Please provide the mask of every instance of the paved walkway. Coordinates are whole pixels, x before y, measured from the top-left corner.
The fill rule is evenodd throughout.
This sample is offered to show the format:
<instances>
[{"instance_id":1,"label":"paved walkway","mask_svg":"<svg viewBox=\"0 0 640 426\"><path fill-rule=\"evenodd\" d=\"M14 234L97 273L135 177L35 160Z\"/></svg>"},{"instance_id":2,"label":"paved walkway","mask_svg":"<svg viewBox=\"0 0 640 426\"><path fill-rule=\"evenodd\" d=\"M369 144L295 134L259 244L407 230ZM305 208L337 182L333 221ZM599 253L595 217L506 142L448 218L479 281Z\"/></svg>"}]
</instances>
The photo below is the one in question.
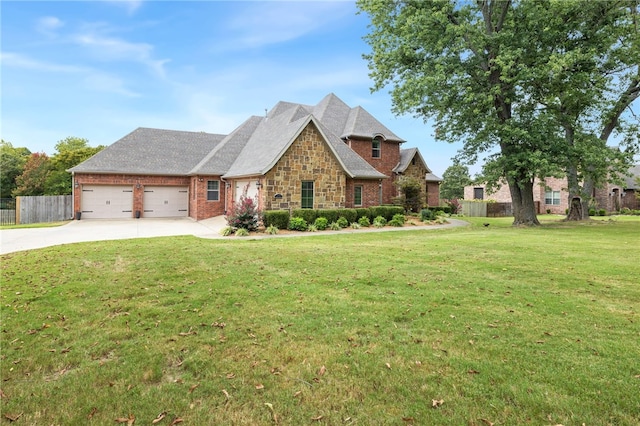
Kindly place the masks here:
<instances>
[{"instance_id":1,"label":"paved walkway","mask_svg":"<svg viewBox=\"0 0 640 426\"><path fill-rule=\"evenodd\" d=\"M184 235L192 235L202 238L223 238L220 233L226 225L226 220L222 215L213 218L200 221L195 221L188 218L166 219L130 219L122 220L102 219L72 221L62 226L37 228L27 228L0 230L0 254L9 253L71 243L97 241ZM455 219L449 219L450 224L393 228L389 227L379 229L371 227L366 230L353 230L349 228L339 231L326 231L314 233L251 236L250 239L264 238L325 235L335 233L384 232L393 231L425 229L435 230L467 225L469 223Z\"/></svg>"}]
</instances>

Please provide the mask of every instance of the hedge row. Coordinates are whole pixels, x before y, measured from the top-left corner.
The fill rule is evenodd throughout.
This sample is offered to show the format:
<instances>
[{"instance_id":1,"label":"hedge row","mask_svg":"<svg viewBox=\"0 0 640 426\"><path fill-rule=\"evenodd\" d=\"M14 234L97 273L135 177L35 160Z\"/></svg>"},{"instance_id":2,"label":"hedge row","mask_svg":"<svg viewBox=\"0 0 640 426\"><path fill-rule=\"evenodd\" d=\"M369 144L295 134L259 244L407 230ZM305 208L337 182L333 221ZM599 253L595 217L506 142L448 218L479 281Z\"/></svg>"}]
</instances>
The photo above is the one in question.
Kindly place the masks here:
<instances>
[{"instance_id":1,"label":"hedge row","mask_svg":"<svg viewBox=\"0 0 640 426\"><path fill-rule=\"evenodd\" d=\"M368 217L371 223L378 216L384 217L387 221L391 221L396 214L404 214L404 208L401 206L376 206L368 208L362 208L352 209L348 208L336 209L298 209L292 211L291 217L298 217L302 218L309 224L314 223L317 218L322 217L326 218L329 223L337 222L340 217L344 217L350 223L356 222L362 217ZM272 225L280 229L287 229L290 217L289 212L285 210L271 210L263 212L263 222L265 227Z\"/></svg>"}]
</instances>

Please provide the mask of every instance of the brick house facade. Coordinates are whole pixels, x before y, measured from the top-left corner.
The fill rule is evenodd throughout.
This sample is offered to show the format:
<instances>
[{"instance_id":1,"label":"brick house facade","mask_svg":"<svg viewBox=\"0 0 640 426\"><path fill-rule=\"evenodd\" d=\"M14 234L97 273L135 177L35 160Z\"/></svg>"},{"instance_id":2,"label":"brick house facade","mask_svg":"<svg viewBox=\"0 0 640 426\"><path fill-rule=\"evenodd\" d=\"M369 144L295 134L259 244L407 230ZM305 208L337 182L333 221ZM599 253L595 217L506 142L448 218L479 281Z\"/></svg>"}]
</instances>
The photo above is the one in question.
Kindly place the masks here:
<instances>
[{"instance_id":1,"label":"brick house facade","mask_svg":"<svg viewBox=\"0 0 640 426\"><path fill-rule=\"evenodd\" d=\"M432 174L416 147L406 150L399 148L404 141L360 107L351 108L331 93L315 106L280 102L264 117L251 117L228 135L139 128L71 170L74 181L74 207L85 217L155 217L186 216L199 220L226 214L244 193L256 198L261 209L272 210L277 209L366 207L392 203L397 194L395 181L401 174L408 174L424 181L424 189L430 205L437 205L439 178L428 179Z\"/></svg>"},{"instance_id":2,"label":"brick house facade","mask_svg":"<svg viewBox=\"0 0 640 426\"><path fill-rule=\"evenodd\" d=\"M635 165L629 171L629 175L622 184L608 183L603 187L595 189L592 195L592 204L594 209L603 209L609 212L616 212L623 208L638 209L640 204L636 195L640 185L637 181L640 176L640 165ZM566 178L546 178L542 184L539 180L534 181L534 201L538 207L538 214L550 213L565 215L569 207L568 183ZM464 189L464 200L478 199L491 200L502 203L511 203L511 197L508 185L504 183L496 191L488 192L485 184L468 185Z\"/></svg>"}]
</instances>

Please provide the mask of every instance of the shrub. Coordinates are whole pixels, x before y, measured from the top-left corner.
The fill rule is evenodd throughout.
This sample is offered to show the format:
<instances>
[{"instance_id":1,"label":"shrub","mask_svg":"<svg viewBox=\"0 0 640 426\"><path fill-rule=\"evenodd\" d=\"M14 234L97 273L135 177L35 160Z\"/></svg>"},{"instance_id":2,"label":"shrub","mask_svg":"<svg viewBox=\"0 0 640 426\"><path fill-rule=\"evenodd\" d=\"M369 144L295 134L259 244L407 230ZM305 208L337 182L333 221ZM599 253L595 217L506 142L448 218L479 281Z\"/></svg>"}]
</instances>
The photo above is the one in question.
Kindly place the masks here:
<instances>
[{"instance_id":1,"label":"shrub","mask_svg":"<svg viewBox=\"0 0 640 426\"><path fill-rule=\"evenodd\" d=\"M318 230L326 230L329 224L329 222L327 218L323 217L317 217L313 224L317 229Z\"/></svg>"},{"instance_id":2,"label":"shrub","mask_svg":"<svg viewBox=\"0 0 640 426\"><path fill-rule=\"evenodd\" d=\"M333 231L337 231L342 229L338 223L336 222L331 222L329 226L329 229Z\"/></svg>"},{"instance_id":3,"label":"shrub","mask_svg":"<svg viewBox=\"0 0 640 426\"><path fill-rule=\"evenodd\" d=\"M450 209L450 213L453 214L458 214L461 210L461 205L458 199L454 198L450 200L447 203Z\"/></svg>"},{"instance_id":4,"label":"shrub","mask_svg":"<svg viewBox=\"0 0 640 426\"><path fill-rule=\"evenodd\" d=\"M326 218L329 223L337 221L340 215L339 210L335 209L326 209L322 210L319 210L319 216L324 217Z\"/></svg>"},{"instance_id":5,"label":"shrub","mask_svg":"<svg viewBox=\"0 0 640 426\"><path fill-rule=\"evenodd\" d=\"M371 212L369 208L356 208L356 220L358 221L363 217L367 217L370 221L374 218L371 216Z\"/></svg>"},{"instance_id":6,"label":"shrub","mask_svg":"<svg viewBox=\"0 0 640 426\"><path fill-rule=\"evenodd\" d=\"M305 219L301 217L297 217L293 216L295 217L291 217L289 222L288 229L293 230L301 231L305 231L308 229L308 225Z\"/></svg>"},{"instance_id":7,"label":"shrub","mask_svg":"<svg viewBox=\"0 0 640 426\"><path fill-rule=\"evenodd\" d=\"M352 222L351 225L350 225L352 229L360 229L361 227L361 225L357 222Z\"/></svg>"},{"instance_id":8,"label":"shrub","mask_svg":"<svg viewBox=\"0 0 640 426\"><path fill-rule=\"evenodd\" d=\"M396 227L402 227L404 224L404 222L395 218L388 222L388 225Z\"/></svg>"},{"instance_id":9,"label":"shrub","mask_svg":"<svg viewBox=\"0 0 640 426\"><path fill-rule=\"evenodd\" d=\"M266 228L273 226L279 229L287 229L290 217L289 211L283 210L273 210L271 211L265 211L263 214L263 222Z\"/></svg>"},{"instance_id":10,"label":"shrub","mask_svg":"<svg viewBox=\"0 0 640 426\"><path fill-rule=\"evenodd\" d=\"M310 224L307 229L308 232L317 232L318 230L318 228L314 225L316 224Z\"/></svg>"},{"instance_id":11,"label":"shrub","mask_svg":"<svg viewBox=\"0 0 640 426\"><path fill-rule=\"evenodd\" d=\"M340 215L344 217L349 222L347 223L352 223L357 221L357 213L356 209L345 208L340 210Z\"/></svg>"},{"instance_id":12,"label":"shrub","mask_svg":"<svg viewBox=\"0 0 640 426\"><path fill-rule=\"evenodd\" d=\"M387 220L382 216L378 216L374 219L373 224L374 226L378 228L384 227L387 223Z\"/></svg>"},{"instance_id":13,"label":"shrub","mask_svg":"<svg viewBox=\"0 0 640 426\"><path fill-rule=\"evenodd\" d=\"M340 216L336 223L342 228L345 228L349 226L349 222L344 216Z\"/></svg>"},{"instance_id":14,"label":"shrub","mask_svg":"<svg viewBox=\"0 0 640 426\"><path fill-rule=\"evenodd\" d=\"M370 220L368 216L361 216L358 220L358 224L362 227L369 227L371 224Z\"/></svg>"},{"instance_id":15,"label":"shrub","mask_svg":"<svg viewBox=\"0 0 640 426\"><path fill-rule=\"evenodd\" d=\"M405 211L410 212L417 212L423 204L422 183L415 178L407 176L401 176L396 182L396 186L400 194L399 201Z\"/></svg>"},{"instance_id":16,"label":"shrub","mask_svg":"<svg viewBox=\"0 0 640 426\"><path fill-rule=\"evenodd\" d=\"M269 225L266 229L265 232L270 235L275 235L278 233L279 229L277 226L273 225Z\"/></svg>"},{"instance_id":17,"label":"shrub","mask_svg":"<svg viewBox=\"0 0 640 426\"><path fill-rule=\"evenodd\" d=\"M258 223L260 215L255 200L245 195L242 195L237 203L235 203L230 215L227 218L228 225L236 229L240 228L245 229L248 231L255 231L258 227Z\"/></svg>"},{"instance_id":18,"label":"shrub","mask_svg":"<svg viewBox=\"0 0 640 426\"><path fill-rule=\"evenodd\" d=\"M392 221L396 221L402 224L403 225L406 221L406 216L403 214L396 214L392 217Z\"/></svg>"},{"instance_id":19,"label":"shrub","mask_svg":"<svg viewBox=\"0 0 640 426\"><path fill-rule=\"evenodd\" d=\"M428 209L422 209L420 214L421 220L422 221L424 222L434 220L435 218L435 214L432 210Z\"/></svg>"},{"instance_id":20,"label":"shrub","mask_svg":"<svg viewBox=\"0 0 640 426\"><path fill-rule=\"evenodd\" d=\"M249 231L245 228L238 228L235 233L235 236L240 237L249 236Z\"/></svg>"},{"instance_id":21,"label":"shrub","mask_svg":"<svg viewBox=\"0 0 640 426\"><path fill-rule=\"evenodd\" d=\"M632 212L630 208L625 207L620 210L620 214L623 215L628 215L632 214Z\"/></svg>"},{"instance_id":22,"label":"shrub","mask_svg":"<svg viewBox=\"0 0 640 426\"><path fill-rule=\"evenodd\" d=\"M589 214L589 216L595 216L596 214L596 210L594 208L590 208L588 212Z\"/></svg>"},{"instance_id":23,"label":"shrub","mask_svg":"<svg viewBox=\"0 0 640 426\"><path fill-rule=\"evenodd\" d=\"M303 218L306 222L308 224L312 224L319 215L317 210L311 209L297 209L292 211L292 217L298 217Z\"/></svg>"},{"instance_id":24,"label":"shrub","mask_svg":"<svg viewBox=\"0 0 640 426\"><path fill-rule=\"evenodd\" d=\"M233 234L235 230L233 227L228 226L223 229L222 228L221 235L224 236L229 236Z\"/></svg>"},{"instance_id":25,"label":"shrub","mask_svg":"<svg viewBox=\"0 0 640 426\"><path fill-rule=\"evenodd\" d=\"M599 209L598 211L598 215L601 216L606 216L606 210L604 209Z\"/></svg>"}]
</instances>

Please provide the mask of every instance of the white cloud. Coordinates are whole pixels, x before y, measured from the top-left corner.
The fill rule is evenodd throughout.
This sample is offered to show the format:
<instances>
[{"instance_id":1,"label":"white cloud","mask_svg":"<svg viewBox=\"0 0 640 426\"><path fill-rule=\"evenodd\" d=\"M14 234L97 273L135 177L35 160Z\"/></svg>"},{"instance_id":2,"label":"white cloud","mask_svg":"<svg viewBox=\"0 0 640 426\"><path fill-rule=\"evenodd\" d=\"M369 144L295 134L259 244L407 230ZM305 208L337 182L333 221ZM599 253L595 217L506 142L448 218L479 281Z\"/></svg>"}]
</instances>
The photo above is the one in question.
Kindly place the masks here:
<instances>
[{"instance_id":1,"label":"white cloud","mask_svg":"<svg viewBox=\"0 0 640 426\"><path fill-rule=\"evenodd\" d=\"M40 61L18 53L8 52L0 52L0 60L4 66L26 69L38 71L51 72L76 73L88 71L88 68L69 65L64 65L52 63L50 62Z\"/></svg>"},{"instance_id":2,"label":"white cloud","mask_svg":"<svg viewBox=\"0 0 640 426\"><path fill-rule=\"evenodd\" d=\"M345 2L271 2L255 3L251 2L249 6L240 9L240 13L233 18L229 20L225 34L230 37L225 45L217 46L227 50L233 48L255 48L267 45L293 40L312 32L327 25L342 16L353 13L353 4Z\"/></svg>"},{"instance_id":3,"label":"white cloud","mask_svg":"<svg viewBox=\"0 0 640 426\"><path fill-rule=\"evenodd\" d=\"M50 37L54 37L57 36L57 30L61 28L66 24L62 21L56 17L51 16L47 16L39 19L36 23L36 29L37 31Z\"/></svg>"},{"instance_id":4,"label":"white cloud","mask_svg":"<svg viewBox=\"0 0 640 426\"><path fill-rule=\"evenodd\" d=\"M132 15L142 6L143 0L105 0L105 2L125 9L128 15Z\"/></svg>"},{"instance_id":5,"label":"white cloud","mask_svg":"<svg viewBox=\"0 0 640 426\"><path fill-rule=\"evenodd\" d=\"M83 86L88 89L98 91L118 94L128 97L140 97L140 94L126 89L122 79L103 73L95 73L87 76L83 81Z\"/></svg>"},{"instance_id":6,"label":"white cloud","mask_svg":"<svg viewBox=\"0 0 640 426\"><path fill-rule=\"evenodd\" d=\"M131 61L140 63L150 68L158 77L165 78L164 64L168 62L168 59L159 60L152 57L154 47L147 43L132 43L118 38L108 37L98 34L86 33L73 36L74 42L82 46L90 49L93 56L103 61Z\"/></svg>"}]
</instances>

